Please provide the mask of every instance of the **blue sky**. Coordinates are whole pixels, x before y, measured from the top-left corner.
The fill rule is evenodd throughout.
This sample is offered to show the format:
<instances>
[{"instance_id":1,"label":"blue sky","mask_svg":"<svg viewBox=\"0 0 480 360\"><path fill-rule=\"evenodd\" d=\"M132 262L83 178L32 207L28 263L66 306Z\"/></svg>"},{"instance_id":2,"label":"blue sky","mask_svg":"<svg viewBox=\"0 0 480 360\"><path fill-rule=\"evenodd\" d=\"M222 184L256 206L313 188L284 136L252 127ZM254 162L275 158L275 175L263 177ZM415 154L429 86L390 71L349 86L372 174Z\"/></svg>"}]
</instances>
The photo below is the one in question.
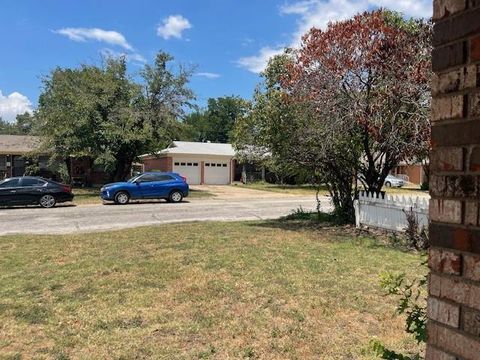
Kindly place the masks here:
<instances>
[{"instance_id":1,"label":"blue sky","mask_svg":"<svg viewBox=\"0 0 480 360\"><path fill-rule=\"evenodd\" d=\"M157 51L161 49L172 54L179 63L197 66L190 85L196 94L200 105L205 104L207 98L229 95L238 95L250 99L255 86L259 81L258 72L262 70L269 57L279 52L286 46L299 46L301 35L313 26L324 28L328 22L348 18L360 11L381 7L386 7L403 12L407 16L431 16L431 0L197 0L81 0L0 0L0 31L2 35L0 63L0 117L10 121L19 113L35 109L41 89L41 77L48 74L54 67L75 67L82 63L99 64L102 54L126 54L129 60L129 69L133 76L140 70L143 63L152 61Z\"/></svg>"}]
</instances>

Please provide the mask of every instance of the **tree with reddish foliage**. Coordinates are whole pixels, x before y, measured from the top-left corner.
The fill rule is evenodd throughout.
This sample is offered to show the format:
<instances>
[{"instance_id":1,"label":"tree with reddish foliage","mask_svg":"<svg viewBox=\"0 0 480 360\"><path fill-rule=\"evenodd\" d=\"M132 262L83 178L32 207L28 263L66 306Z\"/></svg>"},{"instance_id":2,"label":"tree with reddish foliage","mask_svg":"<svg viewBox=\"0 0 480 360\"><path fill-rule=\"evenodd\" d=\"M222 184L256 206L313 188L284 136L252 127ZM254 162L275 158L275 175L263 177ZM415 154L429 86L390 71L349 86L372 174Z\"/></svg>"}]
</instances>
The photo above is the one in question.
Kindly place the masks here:
<instances>
[{"instance_id":1,"label":"tree with reddish foliage","mask_svg":"<svg viewBox=\"0 0 480 360\"><path fill-rule=\"evenodd\" d=\"M422 20L404 20L400 14L385 10L377 10L357 15L348 20L329 24L325 31L314 28L304 36L301 48L296 52L282 85L297 102L308 103L313 110L317 122L337 122L336 129L354 129L354 138L360 142L362 153L358 166L358 178L369 191L381 191L386 176L402 161L421 160L429 146L430 132L429 112L430 104L429 80L430 76L431 24ZM339 134L331 133L331 137L338 138ZM328 134L324 141L329 141Z\"/></svg>"}]
</instances>

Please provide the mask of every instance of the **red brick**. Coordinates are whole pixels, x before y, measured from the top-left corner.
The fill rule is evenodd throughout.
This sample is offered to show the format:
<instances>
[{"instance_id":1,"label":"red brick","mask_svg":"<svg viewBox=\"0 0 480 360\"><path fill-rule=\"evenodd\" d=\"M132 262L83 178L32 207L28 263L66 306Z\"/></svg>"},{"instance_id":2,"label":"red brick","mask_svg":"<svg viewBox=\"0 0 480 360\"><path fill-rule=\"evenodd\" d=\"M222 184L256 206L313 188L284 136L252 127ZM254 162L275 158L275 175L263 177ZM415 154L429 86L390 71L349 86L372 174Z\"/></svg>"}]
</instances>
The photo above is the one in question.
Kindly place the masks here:
<instances>
[{"instance_id":1,"label":"red brick","mask_svg":"<svg viewBox=\"0 0 480 360\"><path fill-rule=\"evenodd\" d=\"M428 318L452 327L457 328L459 327L460 313L460 307L433 297L428 298L427 314Z\"/></svg>"},{"instance_id":2,"label":"red brick","mask_svg":"<svg viewBox=\"0 0 480 360\"><path fill-rule=\"evenodd\" d=\"M455 356L451 355L448 354L431 346L427 345L427 350L425 358L425 360L455 360Z\"/></svg>"},{"instance_id":3,"label":"red brick","mask_svg":"<svg viewBox=\"0 0 480 360\"><path fill-rule=\"evenodd\" d=\"M446 17L450 15L458 12L464 10L466 5L465 0L435 0L434 2L433 15L433 19L436 20Z\"/></svg>"},{"instance_id":4,"label":"red brick","mask_svg":"<svg viewBox=\"0 0 480 360\"><path fill-rule=\"evenodd\" d=\"M470 61L480 61L480 36L478 36L470 40Z\"/></svg>"},{"instance_id":5,"label":"red brick","mask_svg":"<svg viewBox=\"0 0 480 360\"><path fill-rule=\"evenodd\" d=\"M173 167L172 158L170 157L153 157L153 156L150 158L146 158L142 159L142 161L144 165L145 171L172 171Z\"/></svg>"},{"instance_id":6,"label":"red brick","mask_svg":"<svg viewBox=\"0 0 480 360\"><path fill-rule=\"evenodd\" d=\"M472 117L479 117L480 115L480 93L475 93L477 94L472 94L470 95L469 106L469 116Z\"/></svg>"},{"instance_id":7,"label":"red brick","mask_svg":"<svg viewBox=\"0 0 480 360\"><path fill-rule=\"evenodd\" d=\"M461 317L462 319L462 330L474 336L480 336L480 312L472 309L467 308L463 308Z\"/></svg>"},{"instance_id":8,"label":"red brick","mask_svg":"<svg viewBox=\"0 0 480 360\"><path fill-rule=\"evenodd\" d=\"M456 357L452 355L446 353L438 349L433 347L434 346L427 345L426 354L425 360L456 360Z\"/></svg>"},{"instance_id":9,"label":"red brick","mask_svg":"<svg viewBox=\"0 0 480 360\"><path fill-rule=\"evenodd\" d=\"M435 293L430 294L443 299L447 299L462 305L465 305L480 311L480 286L466 283L460 278L452 278L435 274L430 275L431 286L435 284Z\"/></svg>"},{"instance_id":10,"label":"red brick","mask_svg":"<svg viewBox=\"0 0 480 360\"><path fill-rule=\"evenodd\" d=\"M480 281L480 256L471 254L473 255L464 255L463 260L463 276L468 279L476 281Z\"/></svg>"},{"instance_id":11,"label":"red brick","mask_svg":"<svg viewBox=\"0 0 480 360\"><path fill-rule=\"evenodd\" d=\"M442 224L431 222L429 228L429 243L433 246L460 251L471 252L475 254L480 254L480 230L477 228L471 228L467 229L445 224Z\"/></svg>"},{"instance_id":12,"label":"red brick","mask_svg":"<svg viewBox=\"0 0 480 360\"><path fill-rule=\"evenodd\" d=\"M477 360L480 353L480 342L475 340L456 331L429 321L427 325L427 334L429 341L429 343L447 352L455 354L461 357L465 360Z\"/></svg>"},{"instance_id":13,"label":"red brick","mask_svg":"<svg viewBox=\"0 0 480 360\"><path fill-rule=\"evenodd\" d=\"M455 95L457 96L436 97L432 99L432 121L444 120L454 118L459 118L463 117L464 103L464 95Z\"/></svg>"},{"instance_id":14,"label":"red brick","mask_svg":"<svg viewBox=\"0 0 480 360\"><path fill-rule=\"evenodd\" d=\"M460 275L462 270L462 259L460 255L450 251L434 248L430 248L429 253L429 267L434 271L454 275Z\"/></svg>"},{"instance_id":15,"label":"red brick","mask_svg":"<svg viewBox=\"0 0 480 360\"><path fill-rule=\"evenodd\" d=\"M431 274L430 274L428 278L428 280L429 294L433 296L439 297L441 292L441 281L442 277Z\"/></svg>"},{"instance_id":16,"label":"red brick","mask_svg":"<svg viewBox=\"0 0 480 360\"><path fill-rule=\"evenodd\" d=\"M471 65L467 67L466 68L466 72L464 80L464 89L473 88L474 88L478 85L480 85L480 65Z\"/></svg>"},{"instance_id":17,"label":"red brick","mask_svg":"<svg viewBox=\"0 0 480 360\"><path fill-rule=\"evenodd\" d=\"M445 124L434 124L432 127L432 142L434 147L445 146L460 146L476 144L480 144L480 137L479 124L478 120L474 120L470 121L460 122Z\"/></svg>"},{"instance_id":18,"label":"red brick","mask_svg":"<svg viewBox=\"0 0 480 360\"><path fill-rule=\"evenodd\" d=\"M480 31L480 23L478 20L480 17L480 9L476 9L472 11L466 12L460 16L452 17L444 21L437 22L434 26L434 32L432 42L436 47L465 37L472 34L479 33Z\"/></svg>"},{"instance_id":19,"label":"red brick","mask_svg":"<svg viewBox=\"0 0 480 360\"><path fill-rule=\"evenodd\" d=\"M434 149L431 153L431 162L430 160L431 171L462 171L463 167L464 149L461 147L445 147L443 148L438 148Z\"/></svg>"},{"instance_id":20,"label":"red brick","mask_svg":"<svg viewBox=\"0 0 480 360\"><path fill-rule=\"evenodd\" d=\"M453 242L452 247L457 250L464 251L472 251L472 243L473 243L471 234L468 230L460 228L458 228L454 230L453 235Z\"/></svg>"},{"instance_id":21,"label":"red brick","mask_svg":"<svg viewBox=\"0 0 480 360\"><path fill-rule=\"evenodd\" d=\"M470 171L475 172L480 172L480 146L477 146L473 148L471 153L470 156L470 163L469 167Z\"/></svg>"},{"instance_id":22,"label":"red brick","mask_svg":"<svg viewBox=\"0 0 480 360\"><path fill-rule=\"evenodd\" d=\"M463 223L466 225L471 226L477 226L478 224L478 202L472 201L466 201L465 204L464 219Z\"/></svg>"},{"instance_id":23,"label":"red brick","mask_svg":"<svg viewBox=\"0 0 480 360\"><path fill-rule=\"evenodd\" d=\"M451 176L446 176L446 187L444 195L445 197L466 198L476 198L478 191L478 177L470 175L459 176L453 175Z\"/></svg>"},{"instance_id":24,"label":"red brick","mask_svg":"<svg viewBox=\"0 0 480 360\"><path fill-rule=\"evenodd\" d=\"M427 346L426 352L426 356L425 360L456 360L455 357L444 352L431 346Z\"/></svg>"},{"instance_id":25,"label":"red brick","mask_svg":"<svg viewBox=\"0 0 480 360\"><path fill-rule=\"evenodd\" d=\"M432 50L432 68L434 72L442 71L452 67L463 65L466 61L466 42L459 42L454 44L442 47L438 47Z\"/></svg>"},{"instance_id":26,"label":"red brick","mask_svg":"<svg viewBox=\"0 0 480 360\"><path fill-rule=\"evenodd\" d=\"M446 73L440 74L433 74L431 83L431 87L432 95L446 94L463 90L469 88L473 88L476 86L479 67L476 65L471 65L469 66L460 68Z\"/></svg>"},{"instance_id":27,"label":"red brick","mask_svg":"<svg viewBox=\"0 0 480 360\"><path fill-rule=\"evenodd\" d=\"M447 223L462 224L462 205L461 201L455 200L431 199L430 201L429 220L434 221Z\"/></svg>"},{"instance_id":28,"label":"red brick","mask_svg":"<svg viewBox=\"0 0 480 360\"><path fill-rule=\"evenodd\" d=\"M439 176L432 173L429 178L429 187L431 196L436 197L443 197L446 191L446 176Z\"/></svg>"},{"instance_id":29,"label":"red brick","mask_svg":"<svg viewBox=\"0 0 480 360\"><path fill-rule=\"evenodd\" d=\"M432 222L429 227L429 243L433 246L440 247L462 251L470 251L474 250L472 238L476 236L476 231L469 231L465 229L457 228L452 226L434 223ZM480 246L479 249L480 252Z\"/></svg>"}]
</instances>

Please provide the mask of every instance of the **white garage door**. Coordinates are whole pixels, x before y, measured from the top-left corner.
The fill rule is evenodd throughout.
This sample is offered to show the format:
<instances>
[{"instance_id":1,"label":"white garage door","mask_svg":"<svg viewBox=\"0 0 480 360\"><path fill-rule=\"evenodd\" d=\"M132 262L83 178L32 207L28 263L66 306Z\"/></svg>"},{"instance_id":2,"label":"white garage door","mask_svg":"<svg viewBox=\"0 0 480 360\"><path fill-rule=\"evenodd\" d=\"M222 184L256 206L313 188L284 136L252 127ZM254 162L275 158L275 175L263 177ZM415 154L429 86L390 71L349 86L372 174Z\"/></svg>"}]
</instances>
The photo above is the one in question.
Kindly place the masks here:
<instances>
[{"instance_id":1,"label":"white garage door","mask_svg":"<svg viewBox=\"0 0 480 360\"><path fill-rule=\"evenodd\" d=\"M224 162L218 161L220 162L205 162L205 184L230 184L230 167L228 162Z\"/></svg>"},{"instance_id":2,"label":"white garage door","mask_svg":"<svg viewBox=\"0 0 480 360\"><path fill-rule=\"evenodd\" d=\"M187 183L191 185L196 185L200 184L201 178L200 162L195 160L196 161L190 160L183 160L181 161L174 161L173 172L179 173L182 177L183 176L187 178Z\"/></svg>"}]
</instances>

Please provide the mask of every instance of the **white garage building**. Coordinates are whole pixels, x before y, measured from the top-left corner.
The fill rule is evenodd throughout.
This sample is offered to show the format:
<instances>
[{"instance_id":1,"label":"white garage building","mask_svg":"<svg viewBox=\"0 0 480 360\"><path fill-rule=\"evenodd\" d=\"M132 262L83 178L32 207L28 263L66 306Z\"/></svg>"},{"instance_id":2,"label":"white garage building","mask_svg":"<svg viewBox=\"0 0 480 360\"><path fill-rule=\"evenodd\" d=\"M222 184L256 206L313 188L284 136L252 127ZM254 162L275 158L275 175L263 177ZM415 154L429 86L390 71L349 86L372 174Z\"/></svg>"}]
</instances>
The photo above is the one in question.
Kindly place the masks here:
<instances>
[{"instance_id":1,"label":"white garage building","mask_svg":"<svg viewBox=\"0 0 480 360\"><path fill-rule=\"evenodd\" d=\"M144 155L140 157L145 171L171 171L176 172L187 178L188 183L192 185L206 184L217 185L223 185L230 184L233 180L235 168L235 163L234 158L235 152L231 144L209 143L174 141L170 147L152 155Z\"/></svg>"}]
</instances>

